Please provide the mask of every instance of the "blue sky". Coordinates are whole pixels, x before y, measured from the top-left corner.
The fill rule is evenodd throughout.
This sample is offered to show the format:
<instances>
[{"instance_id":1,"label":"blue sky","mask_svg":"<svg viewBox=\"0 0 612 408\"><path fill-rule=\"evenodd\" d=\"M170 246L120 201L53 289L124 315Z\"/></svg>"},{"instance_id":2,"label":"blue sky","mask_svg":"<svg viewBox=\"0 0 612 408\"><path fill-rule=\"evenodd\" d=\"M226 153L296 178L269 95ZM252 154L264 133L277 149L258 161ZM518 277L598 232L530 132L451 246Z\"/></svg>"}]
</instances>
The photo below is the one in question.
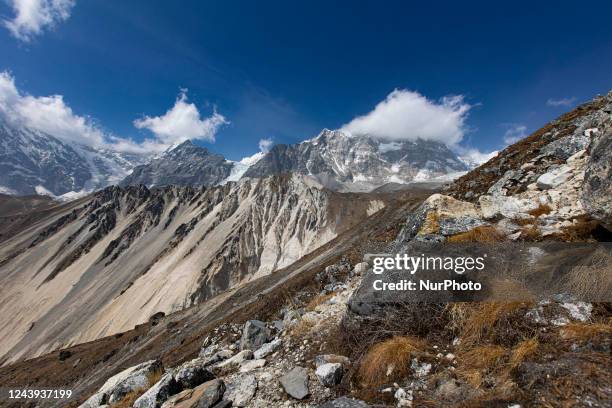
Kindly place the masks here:
<instances>
[{"instance_id":1,"label":"blue sky","mask_svg":"<svg viewBox=\"0 0 612 408\"><path fill-rule=\"evenodd\" d=\"M146 138L163 138L165 113L179 101L185 109L193 108L202 133L201 143L233 160L257 152L259 140L270 138L276 143L295 143L315 135L323 128L339 128L359 116L369 113L395 89L417 92L433 106L441 106L444 95L461 95L465 111L460 119L461 145L488 151L502 148L506 142L534 130L579 103L612 89L612 31L609 25L612 2L469 2L451 2L311 1L307 2L163 1L59 0L66 7L29 22L30 14L22 14L19 27L16 22L21 0L0 1L0 17L5 21L0 32L0 71L8 74L20 98L61 95L62 106L104 134L141 141ZM216 112L221 119L215 123L207 122Z\"/></svg>"}]
</instances>

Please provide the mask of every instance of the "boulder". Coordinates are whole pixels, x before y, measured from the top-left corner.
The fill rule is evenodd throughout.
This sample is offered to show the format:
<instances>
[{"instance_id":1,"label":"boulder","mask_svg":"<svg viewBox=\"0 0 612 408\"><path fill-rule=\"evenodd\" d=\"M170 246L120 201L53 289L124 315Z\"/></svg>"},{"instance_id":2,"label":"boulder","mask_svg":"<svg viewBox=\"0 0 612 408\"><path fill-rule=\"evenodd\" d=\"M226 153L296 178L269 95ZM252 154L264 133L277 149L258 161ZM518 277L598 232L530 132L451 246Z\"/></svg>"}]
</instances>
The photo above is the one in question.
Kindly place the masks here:
<instances>
[{"instance_id":1,"label":"boulder","mask_svg":"<svg viewBox=\"0 0 612 408\"><path fill-rule=\"evenodd\" d=\"M309 395L308 382L308 370L305 368L297 366L299 367L295 367L280 378L279 380L283 388L287 394L296 399L300 400L304 398Z\"/></svg>"},{"instance_id":2,"label":"boulder","mask_svg":"<svg viewBox=\"0 0 612 408\"><path fill-rule=\"evenodd\" d=\"M161 378L161 379L150 388L135 401L133 405L134 408L158 408L163 403L172 395L180 391L182 387L175 381L173 372L166 372Z\"/></svg>"},{"instance_id":3,"label":"boulder","mask_svg":"<svg viewBox=\"0 0 612 408\"><path fill-rule=\"evenodd\" d=\"M323 355L319 355L314 358L314 363L317 368L323 364L334 363L340 363L345 369L349 368L351 363L349 358L344 356L333 354L325 354Z\"/></svg>"},{"instance_id":4,"label":"boulder","mask_svg":"<svg viewBox=\"0 0 612 408\"><path fill-rule=\"evenodd\" d=\"M332 387L336 385L341 381L343 373L343 369L342 364L338 363L327 363L321 365L317 368L315 373L321 383L326 387Z\"/></svg>"},{"instance_id":5,"label":"boulder","mask_svg":"<svg viewBox=\"0 0 612 408\"><path fill-rule=\"evenodd\" d=\"M367 262L361 262L354 266L354 274L359 275L361 275L368 271L369 267L369 263Z\"/></svg>"},{"instance_id":6,"label":"boulder","mask_svg":"<svg viewBox=\"0 0 612 408\"><path fill-rule=\"evenodd\" d=\"M265 323L258 320L250 320L245 323L240 344L241 350L255 350L257 349L267 342L270 336L270 332Z\"/></svg>"},{"instance_id":7,"label":"boulder","mask_svg":"<svg viewBox=\"0 0 612 408\"><path fill-rule=\"evenodd\" d=\"M178 369L174 378L176 382L180 384L182 388L193 388L203 383L214 379L214 375L206 368L210 365L210 359L197 358L181 365Z\"/></svg>"},{"instance_id":8,"label":"boulder","mask_svg":"<svg viewBox=\"0 0 612 408\"><path fill-rule=\"evenodd\" d=\"M162 408L210 408L215 406L223 397L225 390L225 386L222 380L216 379L200 385L194 389L186 390L172 397L162 405Z\"/></svg>"},{"instance_id":9,"label":"boulder","mask_svg":"<svg viewBox=\"0 0 612 408\"><path fill-rule=\"evenodd\" d=\"M271 354L275 351L282 345L282 340L279 338L277 338L272 341L263 345L254 352L253 359L261 359L266 357Z\"/></svg>"},{"instance_id":10,"label":"boulder","mask_svg":"<svg viewBox=\"0 0 612 408\"><path fill-rule=\"evenodd\" d=\"M224 373L232 371L238 368L244 361L253 359L253 352L250 350L243 350L232 357L213 366L211 369L214 373Z\"/></svg>"},{"instance_id":11,"label":"boulder","mask_svg":"<svg viewBox=\"0 0 612 408\"><path fill-rule=\"evenodd\" d=\"M232 382L228 383L227 389L224 398L232 402L233 407L246 407L254 396L256 392L258 384L254 375L248 375L237 376Z\"/></svg>"},{"instance_id":12,"label":"boulder","mask_svg":"<svg viewBox=\"0 0 612 408\"><path fill-rule=\"evenodd\" d=\"M568 165L563 165L558 167L554 168L543 174L537 179L536 183L539 189L544 190L555 188L564 183L568 181L573 175L573 168Z\"/></svg>"},{"instance_id":13,"label":"boulder","mask_svg":"<svg viewBox=\"0 0 612 408\"><path fill-rule=\"evenodd\" d=\"M607 229L612 231L612 196L612 127L607 127L598 136L594 141L590 150L590 156L587 163L582 189L582 195L581 200L586 211L593 218L600 221Z\"/></svg>"},{"instance_id":14,"label":"boulder","mask_svg":"<svg viewBox=\"0 0 612 408\"><path fill-rule=\"evenodd\" d=\"M266 359L257 359L255 360L248 360L243 362L240 366L240 372L245 373L252 371L256 369L264 367L266 363Z\"/></svg>"},{"instance_id":15,"label":"boulder","mask_svg":"<svg viewBox=\"0 0 612 408\"><path fill-rule=\"evenodd\" d=\"M126 394L139 389L145 389L150 387L149 378L152 374L163 369L161 362L157 360L151 360L129 368L109 378L100 389L79 407L83 408L98 407L105 404L112 404L122 399Z\"/></svg>"}]
</instances>

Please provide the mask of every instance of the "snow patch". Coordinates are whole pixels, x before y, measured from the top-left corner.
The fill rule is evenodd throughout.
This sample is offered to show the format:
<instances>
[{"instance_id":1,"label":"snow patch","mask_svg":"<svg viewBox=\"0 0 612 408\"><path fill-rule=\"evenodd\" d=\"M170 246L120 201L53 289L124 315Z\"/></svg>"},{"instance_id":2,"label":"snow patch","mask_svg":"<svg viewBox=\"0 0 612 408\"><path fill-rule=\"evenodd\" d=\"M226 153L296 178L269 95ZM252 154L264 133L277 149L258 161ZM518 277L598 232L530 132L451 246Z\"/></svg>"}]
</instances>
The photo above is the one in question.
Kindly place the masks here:
<instances>
[{"instance_id":1,"label":"snow patch","mask_svg":"<svg viewBox=\"0 0 612 408\"><path fill-rule=\"evenodd\" d=\"M380 143L378 147L379 152L381 153L385 153L391 151L396 151L401 149L402 148L402 144L397 142L391 142L387 143Z\"/></svg>"},{"instance_id":2,"label":"snow patch","mask_svg":"<svg viewBox=\"0 0 612 408\"><path fill-rule=\"evenodd\" d=\"M0 186L0 194L12 195L16 195L17 193L16 191L10 188L4 186Z\"/></svg>"}]
</instances>

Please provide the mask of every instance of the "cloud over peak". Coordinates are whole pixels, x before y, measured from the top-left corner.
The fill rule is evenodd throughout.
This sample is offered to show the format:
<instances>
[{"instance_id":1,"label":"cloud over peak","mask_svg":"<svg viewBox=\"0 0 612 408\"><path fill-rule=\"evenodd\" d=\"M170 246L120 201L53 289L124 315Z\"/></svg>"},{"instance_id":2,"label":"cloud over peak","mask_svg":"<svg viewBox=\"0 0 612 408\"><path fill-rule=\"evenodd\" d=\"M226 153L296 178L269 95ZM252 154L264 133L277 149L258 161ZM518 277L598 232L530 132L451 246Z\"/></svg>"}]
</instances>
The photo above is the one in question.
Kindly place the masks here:
<instances>
[{"instance_id":1,"label":"cloud over peak","mask_svg":"<svg viewBox=\"0 0 612 408\"><path fill-rule=\"evenodd\" d=\"M8 0L15 14L13 20L4 20L3 24L11 33L16 38L22 41L27 42L31 41L36 35L40 35L45 29L51 28L60 22L67 20L70 16L71 11L75 4L75 0Z\"/></svg>"},{"instance_id":2,"label":"cloud over peak","mask_svg":"<svg viewBox=\"0 0 612 408\"><path fill-rule=\"evenodd\" d=\"M364 134L386 140L413 140L420 139L441 142L450 146L455 145L461 141L466 131L465 121L471 107L461 95L454 95L446 96L438 101L431 100L417 92L397 89L392 92L371 111L364 115L357 117L340 129L354 135Z\"/></svg>"},{"instance_id":3,"label":"cloud over peak","mask_svg":"<svg viewBox=\"0 0 612 408\"><path fill-rule=\"evenodd\" d=\"M164 151L171 145L189 139L214 140L216 132L221 125L228 123L223 116L216 112L203 120L194 104L188 103L184 90L180 93L174 106L162 117L148 117L135 121L137 127L150 129L155 136L136 143L133 139L119 137L102 129L90 117L78 115L65 101L62 95L40 96L33 96L20 91L17 87L13 76L7 72L0 72L0 118L14 125L43 132L69 143L75 143L96 148L101 148L124 152L139 153L152 153Z\"/></svg>"},{"instance_id":4,"label":"cloud over peak","mask_svg":"<svg viewBox=\"0 0 612 408\"><path fill-rule=\"evenodd\" d=\"M202 118L195 104L187 102L187 91L182 89L173 107L167 111L164 115L153 117L146 116L133 122L135 127L141 129L148 129L163 143L168 144L179 143L191 139L204 140L214 142L216 133L221 126L229 123L224 116L214 111L210 117Z\"/></svg>"}]
</instances>

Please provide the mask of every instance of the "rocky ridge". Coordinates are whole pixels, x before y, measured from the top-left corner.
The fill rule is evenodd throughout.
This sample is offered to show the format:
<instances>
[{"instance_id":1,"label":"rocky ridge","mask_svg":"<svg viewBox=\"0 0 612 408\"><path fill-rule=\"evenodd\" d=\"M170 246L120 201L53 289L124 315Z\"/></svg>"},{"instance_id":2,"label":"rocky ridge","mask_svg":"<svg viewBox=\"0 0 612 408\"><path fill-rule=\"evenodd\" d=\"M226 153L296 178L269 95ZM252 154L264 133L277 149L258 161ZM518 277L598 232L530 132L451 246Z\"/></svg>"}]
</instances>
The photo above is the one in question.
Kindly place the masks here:
<instances>
[{"instance_id":1,"label":"rocky ridge","mask_svg":"<svg viewBox=\"0 0 612 408\"><path fill-rule=\"evenodd\" d=\"M129 329L158 313L166 314L181 310L240 284L291 264L385 206L384 202L374 197L359 197L339 195L295 176L278 176L265 179L246 180L212 188L174 187L151 189L142 186L110 187L71 205L64 206L3 243L0 252L2 315L7 328L2 335L2 354L14 359L26 355L31 357L63 344L87 341ZM44 299L34 305L24 306L21 301L33 297Z\"/></svg>"},{"instance_id":2,"label":"rocky ridge","mask_svg":"<svg viewBox=\"0 0 612 408\"><path fill-rule=\"evenodd\" d=\"M329 188L340 191L369 191L388 183L403 183L440 180L460 174L468 170L468 166L454 153L442 143L421 140L413 141L385 142L366 135L351 136L341 131L333 131L325 129L315 138L293 145L280 144L275 146L245 172L245 177L262 177L287 172L294 172L312 177Z\"/></svg>"},{"instance_id":3,"label":"rocky ridge","mask_svg":"<svg viewBox=\"0 0 612 408\"><path fill-rule=\"evenodd\" d=\"M211 153L208 149L194 145L191 141L186 141L154 158L147 164L135 167L131 174L121 181L122 186L143 184L149 187L156 186L190 186L194 187L203 186L216 186L229 177L234 164L226 160L223 156Z\"/></svg>"}]
</instances>

